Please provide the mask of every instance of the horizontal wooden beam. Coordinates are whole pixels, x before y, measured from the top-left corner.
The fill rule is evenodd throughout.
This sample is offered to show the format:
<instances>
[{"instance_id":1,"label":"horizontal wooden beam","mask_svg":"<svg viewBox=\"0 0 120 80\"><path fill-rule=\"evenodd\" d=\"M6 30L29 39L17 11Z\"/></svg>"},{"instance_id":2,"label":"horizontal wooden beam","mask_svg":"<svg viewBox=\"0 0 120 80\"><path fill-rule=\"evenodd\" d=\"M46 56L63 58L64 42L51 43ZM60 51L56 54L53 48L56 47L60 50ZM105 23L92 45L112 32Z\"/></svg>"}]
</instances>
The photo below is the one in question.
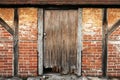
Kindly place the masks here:
<instances>
[{"instance_id":1,"label":"horizontal wooden beam","mask_svg":"<svg viewBox=\"0 0 120 80\"><path fill-rule=\"evenodd\" d=\"M114 24L113 25L108 32L108 36L120 26L120 19Z\"/></svg>"},{"instance_id":2,"label":"horizontal wooden beam","mask_svg":"<svg viewBox=\"0 0 120 80\"><path fill-rule=\"evenodd\" d=\"M2 26L3 27L12 35L14 34L14 30L1 18L0 19L0 23Z\"/></svg>"},{"instance_id":3,"label":"horizontal wooden beam","mask_svg":"<svg viewBox=\"0 0 120 80\"><path fill-rule=\"evenodd\" d=\"M106 0L108 1L102 0L96 0L98 1L94 0L2 0L1 2L0 0L0 5L4 5L2 4L7 5L13 4L11 5L17 5L15 4L19 5L23 4L24 5L29 4L34 5L32 4L37 5L44 5L49 4L58 5L62 5L66 4L71 5L77 5L75 4L80 5L119 5L120 4L120 0Z\"/></svg>"}]
</instances>

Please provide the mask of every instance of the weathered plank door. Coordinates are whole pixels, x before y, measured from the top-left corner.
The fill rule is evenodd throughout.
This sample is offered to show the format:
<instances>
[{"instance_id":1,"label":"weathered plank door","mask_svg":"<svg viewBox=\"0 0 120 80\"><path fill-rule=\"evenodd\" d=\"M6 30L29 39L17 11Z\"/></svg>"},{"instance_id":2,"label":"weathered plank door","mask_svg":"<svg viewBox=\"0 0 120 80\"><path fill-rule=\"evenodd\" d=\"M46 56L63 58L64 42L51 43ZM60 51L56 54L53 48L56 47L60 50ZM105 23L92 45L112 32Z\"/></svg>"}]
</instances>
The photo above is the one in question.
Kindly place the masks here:
<instances>
[{"instance_id":1,"label":"weathered plank door","mask_svg":"<svg viewBox=\"0 0 120 80\"><path fill-rule=\"evenodd\" d=\"M63 74L74 73L76 73L77 69L77 41L78 25L78 10L45 10L44 17L44 68L52 68L53 72L59 72Z\"/></svg>"}]
</instances>

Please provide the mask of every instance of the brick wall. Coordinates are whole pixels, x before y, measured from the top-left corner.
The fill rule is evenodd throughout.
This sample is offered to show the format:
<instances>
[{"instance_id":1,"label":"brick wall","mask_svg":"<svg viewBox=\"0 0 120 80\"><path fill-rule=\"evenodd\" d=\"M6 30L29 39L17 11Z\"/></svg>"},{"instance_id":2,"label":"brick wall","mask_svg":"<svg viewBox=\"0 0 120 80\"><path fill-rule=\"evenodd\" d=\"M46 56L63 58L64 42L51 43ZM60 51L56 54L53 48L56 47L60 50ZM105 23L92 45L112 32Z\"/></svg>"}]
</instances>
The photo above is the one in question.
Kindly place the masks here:
<instances>
[{"instance_id":1,"label":"brick wall","mask_svg":"<svg viewBox=\"0 0 120 80\"><path fill-rule=\"evenodd\" d=\"M2 26L1 24L0 26L0 76L7 76L5 77L10 76L12 76L13 60L13 39L12 35L5 30ZM14 14L13 9L0 9L0 17L4 19L7 23L8 24L12 27L10 28L13 28L13 16Z\"/></svg>"},{"instance_id":2,"label":"brick wall","mask_svg":"<svg viewBox=\"0 0 120 80\"><path fill-rule=\"evenodd\" d=\"M108 71L108 76L116 76L116 77L120 76L120 26L109 36L108 43L108 70L107 73ZM110 29L113 24L115 24L115 22L117 22L120 18L120 9L110 8L112 9L108 9L108 28Z\"/></svg>"},{"instance_id":3,"label":"brick wall","mask_svg":"<svg viewBox=\"0 0 120 80\"><path fill-rule=\"evenodd\" d=\"M19 75L22 76L36 76L37 74L37 9L35 8L20 8L19 11Z\"/></svg>"},{"instance_id":4,"label":"brick wall","mask_svg":"<svg viewBox=\"0 0 120 80\"><path fill-rule=\"evenodd\" d=\"M102 72L102 10L100 7L99 9L93 8L85 8L83 9L82 26L82 73L83 75L96 76L101 76ZM38 69L37 66L38 59L37 61L38 56L37 49L37 18L38 20L37 13L37 8L20 8L18 9L19 15L19 44L19 49L18 72L19 76L25 77L28 76L37 76ZM8 32L0 25L0 76L12 76L14 70L13 69L13 36ZM119 27L109 36L108 45L108 66L107 75L110 76L120 76L120 32L120 27ZM14 15L14 9L10 8L1 8L0 11L0 17L4 19L11 28L14 29L13 23ZM118 20L120 19L120 9L108 9L108 28L110 29L113 24Z\"/></svg>"},{"instance_id":5,"label":"brick wall","mask_svg":"<svg viewBox=\"0 0 120 80\"><path fill-rule=\"evenodd\" d=\"M101 75L101 66L102 62L101 64L102 58L101 60L102 52L102 9L85 8L84 8L83 11L83 24L81 25L83 25L82 29L83 27L82 32L83 37L82 40L83 44L82 51L82 72L85 72L82 74L87 75L97 76Z\"/></svg>"},{"instance_id":6,"label":"brick wall","mask_svg":"<svg viewBox=\"0 0 120 80\"><path fill-rule=\"evenodd\" d=\"M18 64L19 62L18 68L19 68L18 72L19 76L36 76L37 74L37 8L21 8L17 11L19 11L19 35L18 33L19 39L19 59ZM13 36L8 32L0 25L0 75L3 76L12 76L14 70L13 69L13 58L14 60L13 55ZM14 9L1 8L0 11L0 16L14 31L13 18L14 20Z\"/></svg>"}]
</instances>

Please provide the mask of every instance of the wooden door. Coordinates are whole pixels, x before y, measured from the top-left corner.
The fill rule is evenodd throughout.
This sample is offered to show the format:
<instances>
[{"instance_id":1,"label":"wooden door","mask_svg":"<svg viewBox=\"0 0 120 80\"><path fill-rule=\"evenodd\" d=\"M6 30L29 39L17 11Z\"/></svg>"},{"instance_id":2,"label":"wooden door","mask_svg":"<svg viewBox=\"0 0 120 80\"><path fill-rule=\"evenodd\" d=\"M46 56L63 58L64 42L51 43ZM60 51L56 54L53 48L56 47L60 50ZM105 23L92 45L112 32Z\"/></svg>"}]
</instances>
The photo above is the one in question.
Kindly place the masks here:
<instances>
[{"instance_id":1,"label":"wooden door","mask_svg":"<svg viewBox=\"0 0 120 80\"><path fill-rule=\"evenodd\" d=\"M78 20L78 11L76 10L45 10L44 19L44 68L53 68L51 69L55 72L59 72L64 74L71 73L75 73L77 68L77 36Z\"/></svg>"}]
</instances>

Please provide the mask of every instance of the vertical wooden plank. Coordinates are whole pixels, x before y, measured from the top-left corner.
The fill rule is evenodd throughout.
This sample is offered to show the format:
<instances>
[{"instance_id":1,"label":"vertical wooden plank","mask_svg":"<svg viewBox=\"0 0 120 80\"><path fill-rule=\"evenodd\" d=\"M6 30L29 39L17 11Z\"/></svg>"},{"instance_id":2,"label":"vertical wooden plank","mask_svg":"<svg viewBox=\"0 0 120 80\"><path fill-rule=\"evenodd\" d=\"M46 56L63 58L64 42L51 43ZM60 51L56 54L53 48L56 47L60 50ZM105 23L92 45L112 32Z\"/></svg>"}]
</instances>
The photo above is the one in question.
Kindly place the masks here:
<instances>
[{"instance_id":1,"label":"vertical wooden plank","mask_svg":"<svg viewBox=\"0 0 120 80\"><path fill-rule=\"evenodd\" d=\"M68 37L68 11L64 10L61 10L60 17L60 27L62 27L62 35L61 33L62 37L62 44L61 42L62 46L62 74L67 74L69 71L69 57L68 44L68 40L69 42Z\"/></svg>"},{"instance_id":2,"label":"vertical wooden plank","mask_svg":"<svg viewBox=\"0 0 120 80\"><path fill-rule=\"evenodd\" d=\"M108 36L108 31L107 24L108 26L107 17L107 9L105 7L103 10L103 15L102 26L103 24L102 31L103 35L102 38L103 36L102 41L102 76L105 77L107 76L107 50Z\"/></svg>"},{"instance_id":3,"label":"vertical wooden plank","mask_svg":"<svg viewBox=\"0 0 120 80\"><path fill-rule=\"evenodd\" d=\"M66 50L65 54L66 52L66 63L65 66L66 64L65 68L66 66L65 70L65 74L69 73L69 50L70 52L69 45L69 41L70 43L69 38L69 22L68 18L69 16L68 15L69 11L67 10L65 10L65 14L66 18L65 24L66 30L65 28L66 31L65 32L66 36L65 34L65 40L64 38L66 45L65 43L66 48L65 52ZM63 12L63 14L64 14L64 13Z\"/></svg>"},{"instance_id":4,"label":"vertical wooden plank","mask_svg":"<svg viewBox=\"0 0 120 80\"><path fill-rule=\"evenodd\" d=\"M70 73L75 73L75 71L77 67L76 66L77 58L76 54L77 56L76 48L77 50L77 42L76 44L77 40L76 42L77 37L77 33L78 23L78 11L76 10L69 10L69 18L68 16L69 20L68 18L69 22L68 25L69 23L69 63L70 69Z\"/></svg>"},{"instance_id":5,"label":"vertical wooden plank","mask_svg":"<svg viewBox=\"0 0 120 80\"><path fill-rule=\"evenodd\" d=\"M45 68L49 68L47 67L52 68L58 66L58 61L57 63L58 57L57 58L58 53L57 51L58 51L59 40L61 39L58 40L59 36L58 37L59 33L58 35L59 29L59 11L57 10L45 10L45 29L44 27L47 36L46 37L45 42L44 40L45 44L45 52L44 56L45 56L44 60L44 64Z\"/></svg>"},{"instance_id":6,"label":"vertical wooden plank","mask_svg":"<svg viewBox=\"0 0 120 80\"><path fill-rule=\"evenodd\" d=\"M76 68L77 56L77 51L76 53L77 47L77 42L76 44L77 40L77 35L78 21L78 14L77 16L78 12L77 10L69 10L68 16L70 16L68 18L69 22L68 20L69 24L68 22L69 27L68 30L69 28L68 32L69 30L68 34L69 32L68 38L69 36L69 47L68 45L69 49L69 63L70 69L70 73L75 73Z\"/></svg>"},{"instance_id":7,"label":"vertical wooden plank","mask_svg":"<svg viewBox=\"0 0 120 80\"><path fill-rule=\"evenodd\" d=\"M14 42L13 40L14 44L13 42L14 47L13 45L14 51L14 76L18 76L18 55L19 51L18 46L18 27L19 29L18 22L19 22L18 17L18 9L16 7L14 10L14 23L15 29L13 38Z\"/></svg>"},{"instance_id":8,"label":"vertical wooden plank","mask_svg":"<svg viewBox=\"0 0 120 80\"><path fill-rule=\"evenodd\" d=\"M38 74L41 75L43 74L43 9L39 8L38 11Z\"/></svg>"},{"instance_id":9,"label":"vertical wooden plank","mask_svg":"<svg viewBox=\"0 0 120 80\"><path fill-rule=\"evenodd\" d=\"M49 67L49 56L50 58L49 53L49 46L46 46L49 44L48 39L49 39L49 35L50 35L46 30L50 28L46 28L50 26L49 24L51 24L49 22L50 14L51 16L50 12L49 12L45 10L45 14L44 12L45 17L43 18L45 18L44 21L45 19L44 26L45 35L46 33L48 37L44 36L44 57L45 55L44 60L44 67L47 68ZM47 26L48 24L49 26Z\"/></svg>"},{"instance_id":10,"label":"vertical wooden plank","mask_svg":"<svg viewBox=\"0 0 120 80\"><path fill-rule=\"evenodd\" d=\"M55 47L54 45L54 49L57 49L55 50L56 54L55 52L56 58L56 65L57 63L56 68L56 72L58 72L58 67L61 66L60 61L59 63L60 59L60 54L61 54L59 50L59 47L61 43L60 42L60 36L61 36L59 32L60 32L60 28L59 24L60 26L59 19L59 15L60 11L59 10L55 10L54 12L55 14L53 15L55 15L53 19L54 19L54 30L55 34L54 32L55 36L56 37L53 36L56 42ZM56 19L55 20L55 18L56 18ZM53 43L54 43L54 42L53 41ZM55 57L55 56L54 55L54 57Z\"/></svg>"},{"instance_id":11,"label":"vertical wooden plank","mask_svg":"<svg viewBox=\"0 0 120 80\"><path fill-rule=\"evenodd\" d=\"M78 10L78 29L77 40L78 38L77 42L78 40L77 47L77 75L80 76L81 74L81 59L82 45L82 9L80 7Z\"/></svg>"}]
</instances>

